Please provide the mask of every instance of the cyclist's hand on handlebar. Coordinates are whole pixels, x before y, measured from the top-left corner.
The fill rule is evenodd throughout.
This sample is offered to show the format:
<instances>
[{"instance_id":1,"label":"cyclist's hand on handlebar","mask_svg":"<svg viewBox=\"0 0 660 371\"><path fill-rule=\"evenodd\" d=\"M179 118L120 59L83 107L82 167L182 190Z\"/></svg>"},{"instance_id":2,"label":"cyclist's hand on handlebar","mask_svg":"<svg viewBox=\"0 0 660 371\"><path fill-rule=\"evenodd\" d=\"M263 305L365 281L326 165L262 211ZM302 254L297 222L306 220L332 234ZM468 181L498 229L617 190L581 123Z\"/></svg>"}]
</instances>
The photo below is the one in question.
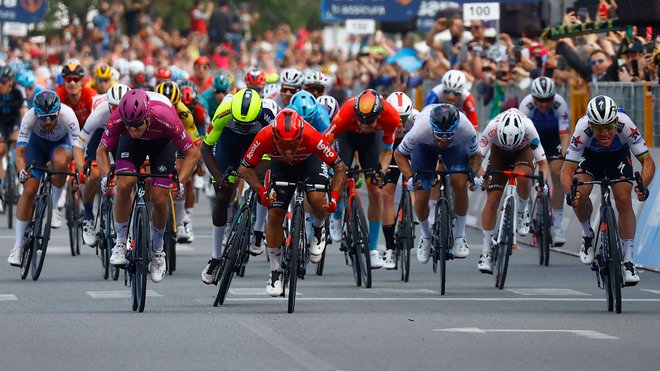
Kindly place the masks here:
<instances>
[{"instance_id":1,"label":"cyclist's hand on handlebar","mask_svg":"<svg viewBox=\"0 0 660 371\"><path fill-rule=\"evenodd\" d=\"M549 194L549 188L547 183L544 183L542 188L538 185L536 186L536 190L538 194L544 196L548 196Z\"/></svg>"},{"instance_id":2,"label":"cyclist's hand on handlebar","mask_svg":"<svg viewBox=\"0 0 660 371\"><path fill-rule=\"evenodd\" d=\"M266 187L262 186L258 191L259 199L260 204L261 204L266 207L271 205L276 199L276 193L274 192L268 193L268 189Z\"/></svg>"},{"instance_id":3,"label":"cyclist's hand on handlebar","mask_svg":"<svg viewBox=\"0 0 660 371\"><path fill-rule=\"evenodd\" d=\"M170 191L175 199L179 199L179 200L183 198L185 194L185 190L184 185L180 182L178 182L178 188L176 183L172 182L171 184L170 182Z\"/></svg>"},{"instance_id":4,"label":"cyclist's hand on handlebar","mask_svg":"<svg viewBox=\"0 0 660 371\"><path fill-rule=\"evenodd\" d=\"M20 171L18 175L19 175L19 179L20 183L24 183L25 181L31 177L31 173L25 169L24 169Z\"/></svg>"},{"instance_id":5,"label":"cyclist's hand on handlebar","mask_svg":"<svg viewBox=\"0 0 660 371\"><path fill-rule=\"evenodd\" d=\"M86 176L85 172L78 172L78 182L80 185L84 185L85 184L87 180L87 176Z\"/></svg>"},{"instance_id":6,"label":"cyclist's hand on handlebar","mask_svg":"<svg viewBox=\"0 0 660 371\"><path fill-rule=\"evenodd\" d=\"M642 186L643 190L642 188L641 190L639 186L635 186L634 189L635 192L639 201L644 201L648 198L649 194L649 191L647 187Z\"/></svg>"},{"instance_id":7,"label":"cyclist's hand on handlebar","mask_svg":"<svg viewBox=\"0 0 660 371\"><path fill-rule=\"evenodd\" d=\"M101 179L101 189L104 194L109 195L111 194L115 186L115 179L114 177L110 179L109 180L107 176Z\"/></svg>"},{"instance_id":8,"label":"cyclist's hand on handlebar","mask_svg":"<svg viewBox=\"0 0 660 371\"><path fill-rule=\"evenodd\" d=\"M339 195L336 191L332 191L330 195L330 197L328 201L329 202L324 205L324 208L327 212L332 213L336 212L339 199Z\"/></svg>"},{"instance_id":9,"label":"cyclist's hand on handlebar","mask_svg":"<svg viewBox=\"0 0 660 371\"><path fill-rule=\"evenodd\" d=\"M469 190L474 192L475 190L480 189L483 187L484 181L483 176L477 176L473 178L473 182L470 182L468 179L468 184Z\"/></svg>"},{"instance_id":10,"label":"cyclist's hand on handlebar","mask_svg":"<svg viewBox=\"0 0 660 371\"><path fill-rule=\"evenodd\" d=\"M572 206L573 208L577 207L579 203L580 193L578 190L576 193L575 191L575 195L570 194L572 193L567 193L566 196L566 201L567 205Z\"/></svg>"}]
</instances>

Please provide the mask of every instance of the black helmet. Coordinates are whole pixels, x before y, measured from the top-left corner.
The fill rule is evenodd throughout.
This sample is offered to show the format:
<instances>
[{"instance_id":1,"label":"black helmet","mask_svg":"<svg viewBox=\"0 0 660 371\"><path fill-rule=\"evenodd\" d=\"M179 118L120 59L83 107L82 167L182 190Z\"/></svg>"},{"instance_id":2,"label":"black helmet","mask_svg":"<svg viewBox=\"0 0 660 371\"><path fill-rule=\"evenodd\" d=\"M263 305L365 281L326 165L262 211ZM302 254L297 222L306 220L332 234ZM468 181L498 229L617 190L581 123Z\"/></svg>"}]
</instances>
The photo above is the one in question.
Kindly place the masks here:
<instances>
[{"instance_id":1,"label":"black helmet","mask_svg":"<svg viewBox=\"0 0 660 371\"><path fill-rule=\"evenodd\" d=\"M44 90L36 95L33 102L35 113L38 115L46 115L53 114L57 113L60 109L61 105L60 100L58 94L51 90Z\"/></svg>"},{"instance_id":2,"label":"black helmet","mask_svg":"<svg viewBox=\"0 0 660 371\"><path fill-rule=\"evenodd\" d=\"M430 116L430 121L434 134L439 133L445 133L454 132L457 128L460 122L460 115L459 111L455 106L448 104L439 104L431 109Z\"/></svg>"}]
</instances>

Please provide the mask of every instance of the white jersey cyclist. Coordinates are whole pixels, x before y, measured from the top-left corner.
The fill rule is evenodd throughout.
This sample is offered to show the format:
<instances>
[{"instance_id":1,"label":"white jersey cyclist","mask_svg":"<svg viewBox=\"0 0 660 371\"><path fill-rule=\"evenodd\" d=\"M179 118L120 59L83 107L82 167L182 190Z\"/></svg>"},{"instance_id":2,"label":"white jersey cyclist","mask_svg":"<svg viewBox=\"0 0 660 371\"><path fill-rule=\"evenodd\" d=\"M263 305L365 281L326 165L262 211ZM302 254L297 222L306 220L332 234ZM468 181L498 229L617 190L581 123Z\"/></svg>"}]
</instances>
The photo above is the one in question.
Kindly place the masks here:
<instances>
[{"instance_id":1,"label":"white jersey cyclist","mask_svg":"<svg viewBox=\"0 0 660 371\"><path fill-rule=\"evenodd\" d=\"M106 93L101 95L97 95L94 100L92 106L92 111L80 133L78 139L74 144L74 146L85 149L89 143L96 130L105 128L106 125L111 113Z\"/></svg>"},{"instance_id":2,"label":"white jersey cyclist","mask_svg":"<svg viewBox=\"0 0 660 371\"><path fill-rule=\"evenodd\" d=\"M525 134L523 138L517 146L511 148L502 143L497 135L499 122L502 117L508 111L504 111L490 121L482 133L479 142L479 148L481 155L485 157L489 152L493 145L506 152L517 152L523 149L529 145L534 154L534 157L537 162L546 159L546 155L543 147L541 144L539 135L532 121L528 117L523 117L523 122L525 126Z\"/></svg>"},{"instance_id":3,"label":"white jersey cyclist","mask_svg":"<svg viewBox=\"0 0 660 371\"><path fill-rule=\"evenodd\" d=\"M22 146L27 146L32 134L47 141L56 142L68 135L70 143L75 143L79 135L79 125L75 113L72 108L64 104L61 104L57 123L52 131L46 132L38 122L33 108L28 111L23 118L21 124L18 138L17 145Z\"/></svg>"}]
</instances>

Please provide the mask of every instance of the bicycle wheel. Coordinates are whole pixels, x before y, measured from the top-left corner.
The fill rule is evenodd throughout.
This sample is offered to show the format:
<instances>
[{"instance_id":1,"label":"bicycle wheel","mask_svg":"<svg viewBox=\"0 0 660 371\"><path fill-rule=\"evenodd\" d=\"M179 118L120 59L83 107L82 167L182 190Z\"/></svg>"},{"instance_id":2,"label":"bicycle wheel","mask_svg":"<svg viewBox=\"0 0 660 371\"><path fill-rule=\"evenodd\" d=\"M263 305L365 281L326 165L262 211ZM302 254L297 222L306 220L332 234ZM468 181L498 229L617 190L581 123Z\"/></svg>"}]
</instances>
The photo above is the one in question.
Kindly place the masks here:
<instances>
[{"instance_id":1,"label":"bicycle wheel","mask_svg":"<svg viewBox=\"0 0 660 371\"><path fill-rule=\"evenodd\" d=\"M321 276L323 275L323 271L324 267L325 259L327 248L328 242L326 244L326 248L324 249L320 260L317 264L316 271L316 275ZM324 224L325 224L326 241L332 241L331 240L329 234L329 227L330 229L329 223L331 216L330 214L326 219Z\"/></svg>"},{"instance_id":2,"label":"bicycle wheel","mask_svg":"<svg viewBox=\"0 0 660 371\"><path fill-rule=\"evenodd\" d=\"M49 194L40 195L35 207L36 219L35 223L34 236L32 246L32 279L36 281L39 277L43 266L50 236L52 211L52 200Z\"/></svg>"},{"instance_id":3,"label":"bicycle wheel","mask_svg":"<svg viewBox=\"0 0 660 371\"><path fill-rule=\"evenodd\" d=\"M114 226L113 205L113 200L110 196L106 201L107 206L105 209L105 214L104 218L106 222L105 225L105 236L107 249L106 250L106 255L105 259L110 267L112 280L116 282L119 278L120 268L110 265L109 263L115 241L116 233Z\"/></svg>"},{"instance_id":4,"label":"bicycle wheel","mask_svg":"<svg viewBox=\"0 0 660 371\"><path fill-rule=\"evenodd\" d=\"M362 278L359 261L356 252L353 236L353 222L349 213L345 212L344 214L342 226L342 245L345 250L345 256L348 256L347 263L348 264L350 259L350 265L352 269L354 280L358 287L362 285Z\"/></svg>"},{"instance_id":5,"label":"bicycle wheel","mask_svg":"<svg viewBox=\"0 0 660 371\"><path fill-rule=\"evenodd\" d=\"M163 237L164 245L164 251L166 252L167 270L167 275L172 275L174 268L175 253L176 239L175 232L173 228L173 221L170 215L166 223L166 227L165 232Z\"/></svg>"},{"instance_id":6,"label":"bicycle wheel","mask_svg":"<svg viewBox=\"0 0 660 371\"><path fill-rule=\"evenodd\" d=\"M541 244L543 256L543 263L545 266L549 266L550 253L551 239L550 224L551 226L550 213L550 201L548 195L543 197L542 207L541 240Z\"/></svg>"},{"instance_id":7,"label":"bicycle wheel","mask_svg":"<svg viewBox=\"0 0 660 371\"><path fill-rule=\"evenodd\" d=\"M13 208L17 201L18 196L17 183L17 177L15 171L15 166L9 165L6 172L4 185L5 187L5 207L7 215L7 221L9 229L13 229L13 223L14 219L13 212Z\"/></svg>"},{"instance_id":8,"label":"bicycle wheel","mask_svg":"<svg viewBox=\"0 0 660 371\"><path fill-rule=\"evenodd\" d=\"M612 299L616 313L621 313L622 309L622 302L621 289L623 285L622 273L621 248L619 236L613 209L609 208L606 214L607 230L607 248L608 254L607 267L609 279L609 283Z\"/></svg>"},{"instance_id":9,"label":"bicycle wheel","mask_svg":"<svg viewBox=\"0 0 660 371\"><path fill-rule=\"evenodd\" d=\"M236 271L235 267L236 267L238 256L238 252L245 239L245 229L247 221L247 208L235 220L230 231L221 260L221 263L218 274L219 278L219 288L213 306L216 307L223 304L234 274ZM249 242L249 235L248 237L248 244Z\"/></svg>"},{"instance_id":10,"label":"bicycle wheel","mask_svg":"<svg viewBox=\"0 0 660 371\"><path fill-rule=\"evenodd\" d=\"M30 223L26 229L25 239L24 242L24 246L22 250L21 259L20 276L22 280L25 280L28 274L31 263L32 257L32 247L34 236L34 220L31 220Z\"/></svg>"},{"instance_id":11,"label":"bicycle wheel","mask_svg":"<svg viewBox=\"0 0 660 371\"><path fill-rule=\"evenodd\" d=\"M497 271L496 280L496 287L503 290L507 274L509 259L512 250L514 229L513 231L514 215L514 202L513 198L509 198L505 207L504 210L505 215L503 221L504 225L503 229L503 235L500 240L500 244L496 247L498 250L496 266Z\"/></svg>"},{"instance_id":12,"label":"bicycle wheel","mask_svg":"<svg viewBox=\"0 0 660 371\"><path fill-rule=\"evenodd\" d=\"M143 312L146 304L146 293L149 258L150 243L149 232L149 216L145 205L137 205L136 210L133 231L133 238L132 243L134 243L133 254L133 276L131 280L134 298L134 311Z\"/></svg>"},{"instance_id":13,"label":"bicycle wheel","mask_svg":"<svg viewBox=\"0 0 660 371\"><path fill-rule=\"evenodd\" d=\"M353 223L352 237L355 248L356 258L358 264L362 282L365 288L371 288L372 284L372 279L370 259L370 255L369 242L368 238L369 234L365 215L361 205L361 200L357 196L353 198L351 208Z\"/></svg>"},{"instance_id":14,"label":"bicycle wheel","mask_svg":"<svg viewBox=\"0 0 660 371\"><path fill-rule=\"evenodd\" d=\"M446 263L448 259L448 252L450 247L449 243L450 231L452 227L451 222L450 208L447 198L441 197L436 205L436 212L434 228L434 236L435 244L434 248L437 249L439 263L438 265L441 290L440 291L441 295L445 295L446 273Z\"/></svg>"},{"instance_id":15,"label":"bicycle wheel","mask_svg":"<svg viewBox=\"0 0 660 371\"><path fill-rule=\"evenodd\" d=\"M295 304L297 284L301 260L305 258L300 256L301 248L302 244L306 243L305 218L303 207L296 207L293 212L292 217L292 225L291 234L293 237L290 242L288 265L289 276L288 307L288 313L293 313L295 309Z\"/></svg>"},{"instance_id":16,"label":"bicycle wheel","mask_svg":"<svg viewBox=\"0 0 660 371\"><path fill-rule=\"evenodd\" d=\"M407 191L402 192L402 198L400 204L401 213L400 220L400 227L397 232L399 240L398 253L398 257L397 261L400 262L401 270L401 280L405 282L409 282L410 266L410 256L414 241L414 226L412 205L410 193Z\"/></svg>"},{"instance_id":17,"label":"bicycle wheel","mask_svg":"<svg viewBox=\"0 0 660 371\"><path fill-rule=\"evenodd\" d=\"M69 235L70 247L72 256L80 255L79 249L80 237L78 225L79 223L79 217L78 200L76 192L74 192L70 184L66 188L66 199L65 208L68 231Z\"/></svg>"}]
</instances>

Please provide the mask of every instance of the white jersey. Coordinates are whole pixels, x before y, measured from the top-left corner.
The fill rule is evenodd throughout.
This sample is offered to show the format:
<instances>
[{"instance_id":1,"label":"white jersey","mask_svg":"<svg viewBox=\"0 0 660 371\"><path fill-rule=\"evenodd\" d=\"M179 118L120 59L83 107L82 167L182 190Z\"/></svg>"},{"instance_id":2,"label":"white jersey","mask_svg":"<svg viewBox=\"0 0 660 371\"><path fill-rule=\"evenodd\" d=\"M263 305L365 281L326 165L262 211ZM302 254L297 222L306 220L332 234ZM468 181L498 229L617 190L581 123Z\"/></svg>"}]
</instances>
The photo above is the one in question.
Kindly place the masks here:
<instances>
[{"instance_id":1,"label":"white jersey","mask_svg":"<svg viewBox=\"0 0 660 371\"><path fill-rule=\"evenodd\" d=\"M424 108L415 119L413 128L406 134L396 150L409 157L420 143L431 146L435 146L437 140L434 135L430 122L430 116L432 109L438 104L432 104ZM447 148L462 146L467 146L469 157L477 153L477 146L476 133L472 124L466 116L460 111L460 122L452 139Z\"/></svg>"},{"instance_id":2,"label":"white jersey","mask_svg":"<svg viewBox=\"0 0 660 371\"><path fill-rule=\"evenodd\" d=\"M79 135L79 124L73 109L62 103L58 116L58 120L53 130L49 132L44 131L41 124L37 122L37 118L33 108L28 111L22 118L17 145L26 147L29 142L30 138L33 134L48 141L55 142L68 135L71 143L75 143Z\"/></svg>"},{"instance_id":3,"label":"white jersey","mask_svg":"<svg viewBox=\"0 0 660 371\"><path fill-rule=\"evenodd\" d=\"M496 116L495 118L490 121L482 133L479 140L479 148L482 156L486 156L490 150L491 146L494 145L500 149L507 152L516 152L521 150L528 146L533 150L535 159L538 161L545 160L546 158L545 152L541 144L539 135L532 121L528 117L523 117L523 122L525 126L525 136L519 145L514 148L508 148L501 143L497 135L497 129L500 119L506 111Z\"/></svg>"},{"instance_id":4,"label":"white jersey","mask_svg":"<svg viewBox=\"0 0 660 371\"><path fill-rule=\"evenodd\" d=\"M649 151L644 139L637 128L628 115L622 112L617 112L618 122L616 128L616 133L612 143L609 147L605 148L598 144L597 140L591 127L588 122L588 117L585 115L577 122L572 139L565 157L566 161L579 162L582 158L585 149L595 152L614 152L628 146L633 154L638 158L642 157Z\"/></svg>"},{"instance_id":5,"label":"white jersey","mask_svg":"<svg viewBox=\"0 0 660 371\"><path fill-rule=\"evenodd\" d=\"M92 106L92 110L84 126L80 131L78 139L74 144L74 146L85 149L94 133L99 129L104 129L107 124L108 119L110 115L110 111L106 93L94 97Z\"/></svg>"}]
</instances>

